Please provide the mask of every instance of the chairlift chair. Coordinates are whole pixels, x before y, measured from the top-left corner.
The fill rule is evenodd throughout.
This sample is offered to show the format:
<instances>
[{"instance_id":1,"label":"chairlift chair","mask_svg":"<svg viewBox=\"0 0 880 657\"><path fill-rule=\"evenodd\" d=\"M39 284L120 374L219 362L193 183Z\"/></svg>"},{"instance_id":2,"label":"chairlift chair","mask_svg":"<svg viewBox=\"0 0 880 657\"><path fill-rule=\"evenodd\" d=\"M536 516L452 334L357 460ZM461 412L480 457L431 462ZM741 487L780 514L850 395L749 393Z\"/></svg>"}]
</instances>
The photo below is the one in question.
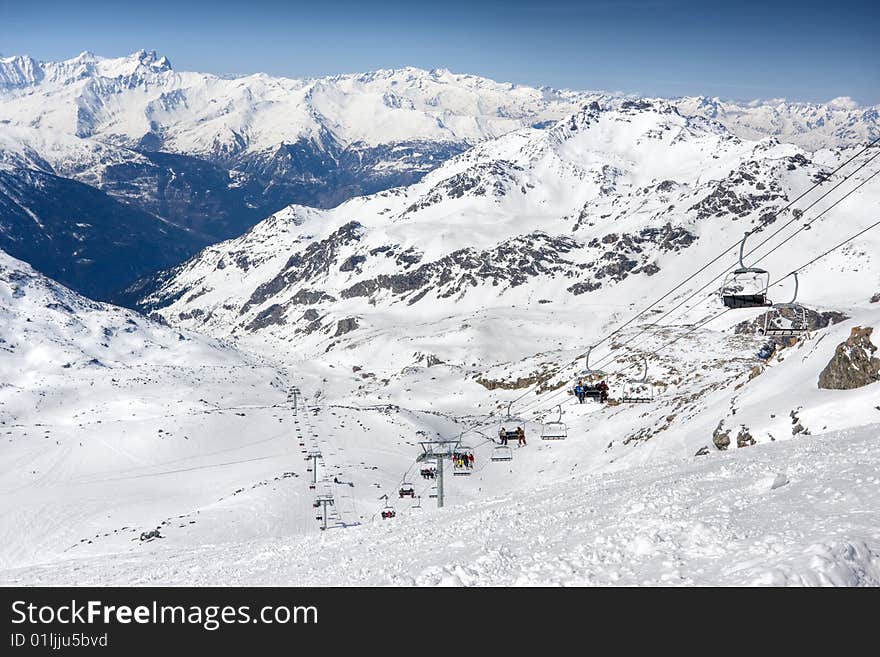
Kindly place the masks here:
<instances>
[{"instance_id":1,"label":"chairlift chair","mask_svg":"<svg viewBox=\"0 0 880 657\"><path fill-rule=\"evenodd\" d=\"M796 302L799 284L797 271L790 274L794 279L794 293L791 301L784 303L777 303L772 305L772 309L765 314L765 319L762 331L763 335L773 337L796 337L809 331L809 323L806 308ZM785 317L781 311L789 310L791 317Z\"/></svg>"},{"instance_id":2,"label":"chairlift chair","mask_svg":"<svg viewBox=\"0 0 880 657\"><path fill-rule=\"evenodd\" d=\"M493 450L489 460L496 462L511 461L513 458L513 453L512 448L508 445L496 445Z\"/></svg>"},{"instance_id":3,"label":"chairlift chair","mask_svg":"<svg viewBox=\"0 0 880 657\"><path fill-rule=\"evenodd\" d=\"M406 497L415 498L415 486L411 483L405 482L401 484L399 491L399 497L402 498Z\"/></svg>"},{"instance_id":4,"label":"chairlift chair","mask_svg":"<svg viewBox=\"0 0 880 657\"><path fill-rule=\"evenodd\" d=\"M596 378L603 379L607 376L605 372L599 369L594 369L590 367L589 360L593 346L589 346L585 355L585 360L584 369L578 374L579 378L584 378L591 379ZM600 382L594 386L585 385L585 397L595 401L602 402L607 400L607 391L603 391L598 386L604 381L600 380Z\"/></svg>"},{"instance_id":5,"label":"chairlift chair","mask_svg":"<svg viewBox=\"0 0 880 657\"><path fill-rule=\"evenodd\" d=\"M472 469L471 461L469 457L473 456L473 450L469 447L459 446L455 451L453 455L453 475L460 476L470 476Z\"/></svg>"},{"instance_id":6,"label":"chairlift chair","mask_svg":"<svg viewBox=\"0 0 880 657\"><path fill-rule=\"evenodd\" d=\"M522 420L511 416L511 412L512 402L509 402L505 420L499 428L499 438L501 442L500 446L505 447L511 441L518 442L518 432L521 428L525 432L525 426Z\"/></svg>"},{"instance_id":7,"label":"chairlift chair","mask_svg":"<svg viewBox=\"0 0 880 657\"><path fill-rule=\"evenodd\" d=\"M556 421L547 422L542 424L541 437L542 440L563 440L567 438L567 428L566 424L562 422L562 409L561 405L558 405L558 409L559 415Z\"/></svg>"},{"instance_id":8,"label":"chairlift chair","mask_svg":"<svg viewBox=\"0 0 880 657\"><path fill-rule=\"evenodd\" d=\"M588 378L597 377L603 378L607 375L605 372L599 369L592 369L589 364L590 356L593 347L589 346L585 355L585 360L584 369L579 373L578 377L590 377Z\"/></svg>"},{"instance_id":9,"label":"chairlift chair","mask_svg":"<svg viewBox=\"0 0 880 657\"><path fill-rule=\"evenodd\" d=\"M653 383L647 379L648 367L647 359L643 357L643 364L642 377L628 380L624 383L623 392L620 401L623 403L649 403L654 400L655 392Z\"/></svg>"},{"instance_id":10,"label":"chairlift chair","mask_svg":"<svg viewBox=\"0 0 880 657\"><path fill-rule=\"evenodd\" d=\"M381 499L385 499L385 504L381 512L381 516L383 520L391 519L396 517L396 512L393 506L389 503L387 495L383 495Z\"/></svg>"},{"instance_id":11,"label":"chairlift chair","mask_svg":"<svg viewBox=\"0 0 880 657\"><path fill-rule=\"evenodd\" d=\"M743 309L765 307L772 304L767 297L770 275L766 270L755 267L746 267L743 262L744 246L750 233L748 231L740 244L739 255L739 267L726 275L721 288L722 301L725 307L732 309Z\"/></svg>"}]
</instances>

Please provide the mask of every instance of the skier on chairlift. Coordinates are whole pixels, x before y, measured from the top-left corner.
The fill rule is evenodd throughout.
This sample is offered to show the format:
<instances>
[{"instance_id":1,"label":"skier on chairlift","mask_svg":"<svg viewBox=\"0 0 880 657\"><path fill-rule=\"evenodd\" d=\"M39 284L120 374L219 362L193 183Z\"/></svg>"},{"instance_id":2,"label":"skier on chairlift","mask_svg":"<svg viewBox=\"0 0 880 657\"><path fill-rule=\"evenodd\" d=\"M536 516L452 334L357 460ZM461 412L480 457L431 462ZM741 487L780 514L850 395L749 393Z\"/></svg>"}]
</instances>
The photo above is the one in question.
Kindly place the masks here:
<instances>
[{"instance_id":1,"label":"skier on chairlift","mask_svg":"<svg viewBox=\"0 0 880 657\"><path fill-rule=\"evenodd\" d=\"M574 388L574 392L580 404L584 404L585 393L586 391L582 381L580 378Z\"/></svg>"},{"instance_id":2,"label":"skier on chairlift","mask_svg":"<svg viewBox=\"0 0 880 657\"><path fill-rule=\"evenodd\" d=\"M526 445L526 438L524 428L520 426L516 431L518 443L518 446L522 446Z\"/></svg>"},{"instance_id":3,"label":"skier on chairlift","mask_svg":"<svg viewBox=\"0 0 880 657\"><path fill-rule=\"evenodd\" d=\"M499 434L500 442L503 446L508 444L507 432L505 428L501 427Z\"/></svg>"}]
</instances>

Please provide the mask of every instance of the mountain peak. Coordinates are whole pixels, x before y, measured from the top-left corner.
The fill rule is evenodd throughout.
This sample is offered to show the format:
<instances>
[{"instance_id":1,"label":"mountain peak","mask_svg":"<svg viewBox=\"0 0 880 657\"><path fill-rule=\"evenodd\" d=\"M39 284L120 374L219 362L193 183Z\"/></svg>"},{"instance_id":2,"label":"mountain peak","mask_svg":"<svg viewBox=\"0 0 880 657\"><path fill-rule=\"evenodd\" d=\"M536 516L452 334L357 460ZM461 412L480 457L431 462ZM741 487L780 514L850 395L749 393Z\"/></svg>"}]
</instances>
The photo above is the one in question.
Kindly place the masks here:
<instances>
[{"instance_id":1,"label":"mountain peak","mask_svg":"<svg viewBox=\"0 0 880 657\"><path fill-rule=\"evenodd\" d=\"M172 67L170 60L165 56L159 56L155 50L148 51L141 49L131 55L130 58L136 60L139 64L148 68L156 72L170 71Z\"/></svg>"}]
</instances>

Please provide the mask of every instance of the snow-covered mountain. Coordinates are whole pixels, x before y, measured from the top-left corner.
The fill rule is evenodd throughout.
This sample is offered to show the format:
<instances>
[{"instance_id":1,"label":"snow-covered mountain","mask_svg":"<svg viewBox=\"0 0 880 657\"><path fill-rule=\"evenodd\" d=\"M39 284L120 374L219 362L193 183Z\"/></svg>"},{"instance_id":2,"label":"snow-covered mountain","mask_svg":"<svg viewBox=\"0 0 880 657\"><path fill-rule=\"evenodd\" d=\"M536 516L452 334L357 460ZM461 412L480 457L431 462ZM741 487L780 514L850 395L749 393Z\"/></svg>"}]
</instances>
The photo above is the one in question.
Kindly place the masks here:
<instances>
[{"instance_id":1,"label":"snow-covered mountain","mask_svg":"<svg viewBox=\"0 0 880 657\"><path fill-rule=\"evenodd\" d=\"M607 94L559 90L501 83L476 76L410 68L301 80L255 75L233 78L173 70L169 58L142 50L127 57L103 58L87 52L63 62L41 62L26 56L0 57L0 166L14 192L13 209L0 215L0 247L84 293L105 299L138 277L178 261L210 243L240 235L264 217L292 203L327 208L353 197L413 183L443 162L475 144L530 126L546 126L594 101L610 109L630 100ZM670 100L683 114L709 116L743 138L771 135L812 148L848 146L878 132L877 108L856 108L840 100L826 105L779 103L752 106L700 98ZM103 231L80 233L78 239L52 231L53 217L44 218L40 182L47 174L97 188L95 203L111 209L116 228L109 241ZM23 214L45 225L41 239L54 241L52 254L22 246L32 238L21 230ZM143 244L141 254L122 248L114 259L106 242L116 240ZM106 252L101 258L83 257L81 252ZM94 223L71 216L68 223Z\"/></svg>"},{"instance_id":2,"label":"snow-covered mountain","mask_svg":"<svg viewBox=\"0 0 880 657\"><path fill-rule=\"evenodd\" d=\"M595 104L545 130L525 129L477 146L439 167L417 184L349 201L329 211L293 206L268 218L242 237L212 247L141 288L140 307L173 324L229 339L276 358L319 360L347 373L354 396L375 402L406 403L437 383L444 392L434 403L447 412L463 414L462 399L472 400L478 412L488 412L538 381L687 276L749 230L769 235L793 217L779 211L824 177L843 192L866 184L830 210L834 195L809 208L824 188L817 188L794 207L805 214L749 257L781 279L842 237L875 222L880 211L880 188L871 182L877 162L842 182L849 168L829 177L842 154L826 151L811 155L770 138L757 142L740 139L712 120L685 117L665 101L634 101L608 111ZM674 429L696 450L721 419L712 396L694 406L693 401L719 388L729 403L733 390L764 366L756 354L763 341L744 325L762 314L747 310L727 314L668 354L652 351L722 308L716 292L720 281L667 317L689 294L737 264L733 251L593 356L612 371L618 392L647 356L652 377L676 389L658 410L610 432L627 443ZM869 232L859 241L800 272L800 301L809 308L811 326L817 329L876 310L880 281L878 235ZM571 366L542 384L541 394L566 388L578 370ZM792 293L792 279L786 278L770 289L771 298L784 302ZM781 249L769 251L827 208L828 212ZM716 363L718 379L700 375L708 359ZM540 393L529 397L535 408L548 407ZM755 417L756 426L770 427L766 418ZM754 413L764 413L757 399Z\"/></svg>"},{"instance_id":3,"label":"snow-covered mountain","mask_svg":"<svg viewBox=\"0 0 880 657\"><path fill-rule=\"evenodd\" d=\"M770 139L754 142L737 138L716 122L683 116L666 101L632 101L606 111L596 103L545 130L525 129L477 146L445 163L417 184L351 200L327 211L294 205L270 217L240 238L207 248L195 258L154 280L138 305L147 311L158 310L166 320L223 337L262 333L282 340L296 336L298 350L311 343L321 351L334 347L334 339L364 324L374 311L429 314L478 312L494 306L548 308L622 299L635 305L651 289L685 270L690 259L679 254L697 256L754 228L774 224L776 212L836 164L838 154L822 151L812 159L799 148ZM870 276L848 294L851 302L869 297L875 282ZM869 207L876 203L876 186L868 189ZM846 208L862 209L859 195Z\"/></svg>"},{"instance_id":4,"label":"snow-covered mountain","mask_svg":"<svg viewBox=\"0 0 880 657\"><path fill-rule=\"evenodd\" d=\"M16 202L25 213L41 216L37 187L30 186L34 170L93 186L117 201L137 209L128 214L123 206L114 214L124 241L144 222L138 211L152 215L156 230L168 225L186 232L168 241L139 238L149 265L134 268L134 278L169 264L175 242L188 256L209 243L239 235L269 213L295 202L328 207L353 196L412 182L444 160L476 142L521 127L555 119L571 111L584 94L524 87L441 71L405 69L300 81L259 75L232 79L173 70L167 58L141 51L125 58L107 59L87 53L63 62L38 62L28 57L0 57L0 165L19 180ZM119 260L105 265L117 274L109 278L97 269L90 277L64 276L57 266L51 273L81 291L104 298L134 279L121 275L128 260L121 252ZM60 255L48 259L22 249L16 221L1 215L7 238L0 245L43 270ZM57 237L56 241L69 254L83 245ZM63 269L75 269L77 259L68 255ZM81 241L94 251L91 235Z\"/></svg>"},{"instance_id":5,"label":"snow-covered mountain","mask_svg":"<svg viewBox=\"0 0 880 657\"><path fill-rule=\"evenodd\" d=\"M4 356L0 457L0 582L161 583L228 581L255 583L576 583L620 581L875 584L879 547L872 505L876 495L870 448L878 423L876 329L880 322L879 236L872 231L800 272L800 300L808 310L809 335L774 342L774 352L759 359L758 310L732 312L698 328L721 307L715 295L698 295L681 313L663 314L703 283L734 265L733 253L594 352L591 366L606 369L612 403L577 404L567 391L583 364L565 365L749 229L765 226L751 243L756 245L790 216L773 214L818 180L837 185L845 173L827 174L853 150L809 153L773 139L745 141L712 120L685 116L666 101L629 101L614 108L591 105L544 129L525 128L479 144L444 163L417 183L348 201L331 210L291 205L236 239L212 247L140 288L143 308L174 328L108 306L92 304L8 258L0 283ZM878 218L880 193L870 182L772 255L766 252L841 195L827 198L749 258L781 277ZM447 478L446 511L429 511L434 481L419 476L419 441L458 437L475 452L476 466L469 476ZM500 425L522 423L529 444L512 450L512 461L492 461ZM646 362L656 395L652 403L625 404L623 390ZM449 540L443 559L392 547L417 543L430 533ZM322 576L306 575L300 566L277 569L277 554L318 561ZM317 529L315 494L335 500L326 534ZM566 440L540 441L547 420L560 418L567 426ZM789 278L770 290L776 301L791 296ZM841 193L870 178L874 165L843 184ZM399 497L404 482L414 484L419 500ZM577 546L554 529L576 527ZM805 565L815 553L825 560L811 572ZM397 518L382 521L381 509L395 508Z\"/></svg>"},{"instance_id":6,"label":"snow-covered mountain","mask_svg":"<svg viewBox=\"0 0 880 657\"><path fill-rule=\"evenodd\" d=\"M685 97L675 101L677 107L684 114L701 116L718 120L738 136L749 139L759 139L769 136L777 137L782 141L796 144L810 151L832 147L841 147L868 142L880 136L880 106L862 107L850 98L844 97L834 99L826 103L789 102L784 100L754 101L750 103L736 103L715 98L699 97Z\"/></svg>"}]
</instances>

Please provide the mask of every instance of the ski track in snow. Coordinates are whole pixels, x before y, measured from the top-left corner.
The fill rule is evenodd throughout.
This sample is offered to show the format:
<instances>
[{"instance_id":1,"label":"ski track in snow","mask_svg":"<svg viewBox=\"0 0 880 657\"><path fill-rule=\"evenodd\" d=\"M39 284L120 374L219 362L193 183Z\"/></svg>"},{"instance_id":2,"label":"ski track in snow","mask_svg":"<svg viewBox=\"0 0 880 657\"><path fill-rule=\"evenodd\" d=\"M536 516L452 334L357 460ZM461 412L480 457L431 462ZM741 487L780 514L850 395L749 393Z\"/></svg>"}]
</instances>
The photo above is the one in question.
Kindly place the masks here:
<instances>
[{"instance_id":1,"label":"ski track in snow","mask_svg":"<svg viewBox=\"0 0 880 657\"><path fill-rule=\"evenodd\" d=\"M108 556L101 559L72 560L0 573L4 584L379 585L803 585L880 586L880 456L876 448L880 424L863 428L623 471L575 478L474 503L445 508L301 538L264 540Z\"/></svg>"}]
</instances>

